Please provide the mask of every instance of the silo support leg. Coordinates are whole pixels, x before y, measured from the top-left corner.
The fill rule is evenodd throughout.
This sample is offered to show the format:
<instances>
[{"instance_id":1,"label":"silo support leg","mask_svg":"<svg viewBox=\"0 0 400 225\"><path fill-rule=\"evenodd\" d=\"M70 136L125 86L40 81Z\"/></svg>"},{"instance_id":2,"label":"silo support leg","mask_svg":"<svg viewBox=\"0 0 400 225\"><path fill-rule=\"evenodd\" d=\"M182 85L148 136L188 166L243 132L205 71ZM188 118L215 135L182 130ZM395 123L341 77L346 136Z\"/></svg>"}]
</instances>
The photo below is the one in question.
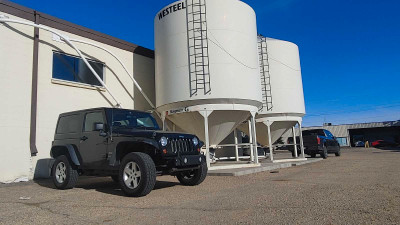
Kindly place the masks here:
<instances>
[{"instance_id":1,"label":"silo support leg","mask_svg":"<svg viewBox=\"0 0 400 225\"><path fill-rule=\"evenodd\" d=\"M249 136L250 152L250 161L254 162L254 152L253 137L253 132L251 118L248 122Z\"/></svg>"},{"instance_id":2,"label":"silo support leg","mask_svg":"<svg viewBox=\"0 0 400 225\"><path fill-rule=\"evenodd\" d=\"M234 134L235 150L235 157L236 161L239 161L239 155L238 140L237 133L237 129L234 129Z\"/></svg>"},{"instance_id":3,"label":"silo support leg","mask_svg":"<svg viewBox=\"0 0 400 225\"><path fill-rule=\"evenodd\" d=\"M273 162L274 159L273 152L272 144L271 131L270 127L271 125L270 121L266 121L268 122L265 124L267 124L268 136L269 147L270 155L270 160Z\"/></svg>"},{"instance_id":4,"label":"silo support leg","mask_svg":"<svg viewBox=\"0 0 400 225\"><path fill-rule=\"evenodd\" d=\"M161 116L162 123L162 127L163 131L166 131L166 126L167 128L166 123L166 113L163 113Z\"/></svg>"},{"instance_id":5,"label":"silo support leg","mask_svg":"<svg viewBox=\"0 0 400 225\"><path fill-rule=\"evenodd\" d=\"M208 116L213 112L211 111L202 111L198 112L204 117L204 126L205 140L205 144L206 150L205 155L208 169L210 167L211 163L209 147L210 146L209 137L209 131Z\"/></svg>"},{"instance_id":6,"label":"silo support leg","mask_svg":"<svg viewBox=\"0 0 400 225\"><path fill-rule=\"evenodd\" d=\"M254 146L254 163L258 163L259 162L258 159L257 137L256 130L255 116L255 112L251 112L251 119L252 125L251 123L252 127L253 139L252 141Z\"/></svg>"},{"instance_id":7,"label":"silo support leg","mask_svg":"<svg viewBox=\"0 0 400 225\"><path fill-rule=\"evenodd\" d=\"M305 158L304 147L303 138L302 131L302 127L301 122L297 123L299 124L299 136L300 142L301 154L301 158Z\"/></svg>"},{"instance_id":8,"label":"silo support leg","mask_svg":"<svg viewBox=\"0 0 400 225\"><path fill-rule=\"evenodd\" d=\"M297 158L298 158L297 147L296 133L295 126L293 126L292 128L293 138L294 150L293 154L294 152L294 157Z\"/></svg>"}]
</instances>

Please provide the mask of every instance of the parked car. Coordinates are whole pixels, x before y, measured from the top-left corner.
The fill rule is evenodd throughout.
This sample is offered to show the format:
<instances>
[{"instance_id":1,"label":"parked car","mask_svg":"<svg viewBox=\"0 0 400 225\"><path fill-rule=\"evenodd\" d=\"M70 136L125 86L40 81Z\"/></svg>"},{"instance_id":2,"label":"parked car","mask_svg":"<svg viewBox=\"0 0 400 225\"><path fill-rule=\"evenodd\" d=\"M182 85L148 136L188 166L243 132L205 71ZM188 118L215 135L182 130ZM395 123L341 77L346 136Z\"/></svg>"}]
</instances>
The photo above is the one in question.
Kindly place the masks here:
<instances>
[{"instance_id":1,"label":"parked car","mask_svg":"<svg viewBox=\"0 0 400 225\"><path fill-rule=\"evenodd\" d=\"M365 142L361 141L357 141L355 144L355 147L364 147L365 146Z\"/></svg>"},{"instance_id":2,"label":"parked car","mask_svg":"<svg viewBox=\"0 0 400 225\"><path fill-rule=\"evenodd\" d=\"M199 152L203 144L195 135L181 133L161 131L156 121L150 113L138 111L112 108L96 108L86 110L63 113L59 117L51 150L51 156L55 159L52 169L53 182L58 189L66 189L73 188L77 181L79 175L109 176L120 185L127 196L143 196L148 194L154 187L156 180L156 175L172 175L177 177L181 184L190 186L197 185L203 182L207 174L206 157Z\"/></svg>"},{"instance_id":3,"label":"parked car","mask_svg":"<svg viewBox=\"0 0 400 225\"><path fill-rule=\"evenodd\" d=\"M314 129L312 130L305 130L302 132L303 138L304 152L314 158L318 154L320 154L322 158L326 159L328 157L328 153L333 153L337 156L341 155L340 145L334 136L328 130L322 129ZM289 136L288 141L289 144L293 144L293 138ZM290 146L290 150L293 154L294 147ZM297 147L298 154L300 154L300 147ZM297 144L299 141L297 138Z\"/></svg>"},{"instance_id":4,"label":"parked car","mask_svg":"<svg viewBox=\"0 0 400 225\"><path fill-rule=\"evenodd\" d=\"M372 148L373 147L394 147L398 146L398 144L394 142L382 140L377 140L371 143Z\"/></svg>"}]
</instances>

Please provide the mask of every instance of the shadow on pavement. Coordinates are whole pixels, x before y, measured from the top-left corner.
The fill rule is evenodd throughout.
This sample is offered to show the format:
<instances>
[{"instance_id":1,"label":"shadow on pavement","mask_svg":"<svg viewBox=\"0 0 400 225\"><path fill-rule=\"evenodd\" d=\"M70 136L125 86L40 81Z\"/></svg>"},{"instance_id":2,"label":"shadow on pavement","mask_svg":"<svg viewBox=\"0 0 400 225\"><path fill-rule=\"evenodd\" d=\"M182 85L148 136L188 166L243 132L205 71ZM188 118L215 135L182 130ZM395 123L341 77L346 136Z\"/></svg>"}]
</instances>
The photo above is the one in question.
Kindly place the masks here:
<instances>
[{"instance_id":1,"label":"shadow on pavement","mask_svg":"<svg viewBox=\"0 0 400 225\"><path fill-rule=\"evenodd\" d=\"M376 147L377 150L381 150L393 152L400 152L400 147Z\"/></svg>"},{"instance_id":2,"label":"shadow on pavement","mask_svg":"<svg viewBox=\"0 0 400 225\"><path fill-rule=\"evenodd\" d=\"M120 184L115 183L111 178L105 177L92 177L80 176L75 188L81 188L87 190L95 190L99 192L120 196L125 196L119 185ZM181 184L179 182L157 181L153 190L168 188ZM51 179L37 179L33 181L43 187L55 189L55 187Z\"/></svg>"}]
</instances>

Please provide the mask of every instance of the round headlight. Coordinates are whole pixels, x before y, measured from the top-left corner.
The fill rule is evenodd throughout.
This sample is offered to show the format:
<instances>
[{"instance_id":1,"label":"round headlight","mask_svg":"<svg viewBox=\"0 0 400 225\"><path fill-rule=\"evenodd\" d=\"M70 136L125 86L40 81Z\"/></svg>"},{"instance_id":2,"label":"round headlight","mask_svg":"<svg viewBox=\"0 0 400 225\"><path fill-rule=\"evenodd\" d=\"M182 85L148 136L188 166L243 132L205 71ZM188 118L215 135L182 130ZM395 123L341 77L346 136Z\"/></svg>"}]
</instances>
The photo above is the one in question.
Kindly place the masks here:
<instances>
[{"instance_id":1,"label":"round headlight","mask_svg":"<svg viewBox=\"0 0 400 225\"><path fill-rule=\"evenodd\" d=\"M162 137L161 136L160 141L161 146L165 147L167 145L168 141L166 137Z\"/></svg>"},{"instance_id":2,"label":"round headlight","mask_svg":"<svg viewBox=\"0 0 400 225\"><path fill-rule=\"evenodd\" d=\"M194 145L197 146L198 144L199 143L197 138L195 136L192 140Z\"/></svg>"}]
</instances>

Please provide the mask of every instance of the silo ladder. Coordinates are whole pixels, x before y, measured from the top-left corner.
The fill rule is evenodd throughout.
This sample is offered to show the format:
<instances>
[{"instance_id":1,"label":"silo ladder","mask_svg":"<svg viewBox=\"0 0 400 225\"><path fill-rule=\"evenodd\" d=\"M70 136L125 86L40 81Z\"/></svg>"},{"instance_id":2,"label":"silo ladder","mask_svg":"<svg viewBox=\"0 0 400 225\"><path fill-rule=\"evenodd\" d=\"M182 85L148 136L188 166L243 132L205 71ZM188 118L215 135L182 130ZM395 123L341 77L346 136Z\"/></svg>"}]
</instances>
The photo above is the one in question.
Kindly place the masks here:
<instances>
[{"instance_id":1,"label":"silo ladder","mask_svg":"<svg viewBox=\"0 0 400 225\"><path fill-rule=\"evenodd\" d=\"M262 93L263 104L261 109L266 107L267 111L268 111L272 110L273 106L272 101L272 93L271 88L270 77L269 64L266 38L260 35L259 36L258 46L259 54L260 75L261 79Z\"/></svg>"},{"instance_id":2,"label":"silo ladder","mask_svg":"<svg viewBox=\"0 0 400 225\"><path fill-rule=\"evenodd\" d=\"M197 95L199 90L204 90L204 95L211 93L210 79L209 64L208 41L207 33L206 10L205 0L186 0L187 26L188 50L189 69L190 91L190 97Z\"/></svg>"}]
</instances>

